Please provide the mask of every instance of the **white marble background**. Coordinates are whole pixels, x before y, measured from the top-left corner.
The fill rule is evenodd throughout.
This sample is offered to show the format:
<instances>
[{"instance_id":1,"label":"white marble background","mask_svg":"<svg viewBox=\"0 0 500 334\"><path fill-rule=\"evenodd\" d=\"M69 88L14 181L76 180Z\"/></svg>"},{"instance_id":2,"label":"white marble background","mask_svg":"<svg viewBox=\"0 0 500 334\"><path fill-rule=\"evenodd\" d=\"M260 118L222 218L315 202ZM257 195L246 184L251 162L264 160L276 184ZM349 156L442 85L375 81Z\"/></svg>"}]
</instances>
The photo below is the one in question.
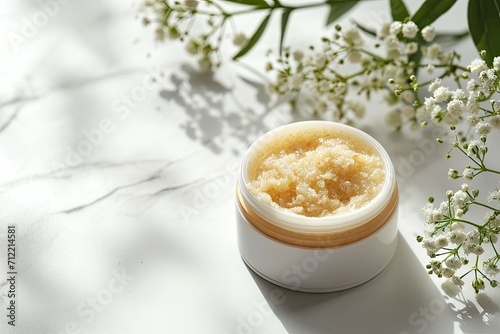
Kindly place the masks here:
<instances>
[{"instance_id":1,"label":"white marble background","mask_svg":"<svg viewBox=\"0 0 500 334\"><path fill-rule=\"evenodd\" d=\"M361 287L337 293L314 295L282 290L251 274L240 259L235 238L233 198L236 165L246 148L259 134L291 120L283 106L276 108L263 92L264 81L247 68L263 69L266 45L275 45L277 30L267 34L261 46L239 64L227 64L214 75L200 74L179 43L154 44L153 34L136 20L137 4L127 1L15 0L0 4L0 162L1 332L34 333L295 333L443 333L496 333L500 324L498 291L475 298L468 288L461 297L451 298L442 294L439 281L429 277L425 270L426 254L414 240L424 222L420 209L429 195L441 196L448 188L459 186L445 179L449 164L443 157L447 149L421 138L432 138L430 131L417 134L394 133L383 124L384 105L378 97L370 107L368 118L358 125L387 147L396 167L401 190L400 243L395 259L381 275ZM17 331L6 324L6 226L17 226ZM315 38L332 31L322 28L326 12L311 9L297 16L288 38L289 45L306 46ZM386 1L366 1L345 19L352 17L372 25L389 19ZM437 26L452 32L465 28L466 1L461 1ZM43 10L54 14L29 32L19 45L13 45L10 33L21 35L28 21L38 20ZM458 44L467 61L475 55L471 41ZM252 16L240 20L242 25L256 25ZM413 10L421 1L412 2Z\"/></svg>"}]
</instances>

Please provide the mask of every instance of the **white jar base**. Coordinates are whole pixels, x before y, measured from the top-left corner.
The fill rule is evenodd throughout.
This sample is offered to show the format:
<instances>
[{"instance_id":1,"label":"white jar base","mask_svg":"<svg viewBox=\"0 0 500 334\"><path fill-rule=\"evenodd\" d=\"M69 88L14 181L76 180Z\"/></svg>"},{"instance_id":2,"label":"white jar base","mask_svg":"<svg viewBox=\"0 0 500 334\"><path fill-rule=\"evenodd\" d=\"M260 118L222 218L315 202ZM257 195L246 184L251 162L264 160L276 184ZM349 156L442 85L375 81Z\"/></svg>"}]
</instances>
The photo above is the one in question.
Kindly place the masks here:
<instances>
[{"instance_id":1,"label":"white jar base","mask_svg":"<svg viewBox=\"0 0 500 334\"><path fill-rule=\"evenodd\" d=\"M344 290L355 287L367 282L380 274L390 262L395 253L398 241L397 234L397 210L383 227L372 235L355 243L340 247L311 249L289 245L270 238L259 231L245 220L238 209L237 220L238 242L241 257L251 270L264 279L278 286L295 291L314 293L324 293Z\"/></svg>"}]
</instances>

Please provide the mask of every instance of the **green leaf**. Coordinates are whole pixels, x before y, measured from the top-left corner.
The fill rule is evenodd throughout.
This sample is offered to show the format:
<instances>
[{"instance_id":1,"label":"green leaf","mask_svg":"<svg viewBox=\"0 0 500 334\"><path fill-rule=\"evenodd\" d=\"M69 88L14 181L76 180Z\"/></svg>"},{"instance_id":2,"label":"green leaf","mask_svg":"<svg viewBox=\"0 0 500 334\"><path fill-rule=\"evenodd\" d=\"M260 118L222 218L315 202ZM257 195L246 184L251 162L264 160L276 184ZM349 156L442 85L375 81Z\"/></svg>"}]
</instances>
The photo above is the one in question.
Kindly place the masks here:
<instances>
[{"instance_id":1,"label":"green leaf","mask_svg":"<svg viewBox=\"0 0 500 334\"><path fill-rule=\"evenodd\" d=\"M284 38L285 36L286 30L288 23L289 17L292 11L292 9L287 9L283 11L281 19L281 33L279 47L279 51L280 55L282 54Z\"/></svg>"},{"instance_id":2,"label":"green leaf","mask_svg":"<svg viewBox=\"0 0 500 334\"><path fill-rule=\"evenodd\" d=\"M352 23L358 27L359 29L368 34L374 37L378 36L377 35L375 31L368 28L364 26L353 20L352 19Z\"/></svg>"},{"instance_id":3,"label":"green leaf","mask_svg":"<svg viewBox=\"0 0 500 334\"><path fill-rule=\"evenodd\" d=\"M455 4L457 0L426 0L413 16L411 19L421 29L431 24L447 11ZM485 1L491 1L487 0Z\"/></svg>"},{"instance_id":4,"label":"green leaf","mask_svg":"<svg viewBox=\"0 0 500 334\"><path fill-rule=\"evenodd\" d=\"M494 56L500 56L500 35L499 31L500 25L500 0L490 0L486 1L482 0L470 0L468 7L468 21L470 33L478 51L485 50L486 52L485 61L491 66Z\"/></svg>"},{"instance_id":5,"label":"green leaf","mask_svg":"<svg viewBox=\"0 0 500 334\"><path fill-rule=\"evenodd\" d=\"M254 34L249 40L247 44L233 57L233 61L241 57L251 50L252 48L258 41L261 37L266 28L272 13L269 13L264 19Z\"/></svg>"},{"instance_id":6,"label":"green leaf","mask_svg":"<svg viewBox=\"0 0 500 334\"><path fill-rule=\"evenodd\" d=\"M404 21L405 19L410 17L410 15L406 6L403 0L390 0L391 14L394 21Z\"/></svg>"},{"instance_id":7,"label":"green leaf","mask_svg":"<svg viewBox=\"0 0 500 334\"><path fill-rule=\"evenodd\" d=\"M342 1L339 1L329 2L330 6L330 10L329 15L327 19L326 26L330 25L332 23L339 18L353 7L356 5L358 0L346 0Z\"/></svg>"},{"instance_id":8,"label":"green leaf","mask_svg":"<svg viewBox=\"0 0 500 334\"><path fill-rule=\"evenodd\" d=\"M464 31L460 33L446 33L448 34L440 33L436 34L436 37L434 38L433 42L440 43L455 42L460 40L468 36L469 36L469 31Z\"/></svg>"},{"instance_id":9,"label":"green leaf","mask_svg":"<svg viewBox=\"0 0 500 334\"><path fill-rule=\"evenodd\" d=\"M262 0L223 0L225 1L240 4L244 5L255 6L263 8L268 8L270 7L266 1Z\"/></svg>"}]
</instances>

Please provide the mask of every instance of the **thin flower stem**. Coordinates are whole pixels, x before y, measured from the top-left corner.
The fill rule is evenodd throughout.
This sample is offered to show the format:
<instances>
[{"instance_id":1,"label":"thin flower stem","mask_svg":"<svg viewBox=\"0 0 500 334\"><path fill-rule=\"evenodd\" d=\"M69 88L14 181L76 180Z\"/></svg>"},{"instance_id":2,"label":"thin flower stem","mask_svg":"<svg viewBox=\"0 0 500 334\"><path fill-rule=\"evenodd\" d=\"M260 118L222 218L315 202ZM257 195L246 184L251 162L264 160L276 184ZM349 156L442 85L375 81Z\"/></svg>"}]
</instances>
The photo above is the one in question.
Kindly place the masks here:
<instances>
[{"instance_id":1,"label":"thin flower stem","mask_svg":"<svg viewBox=\"0 0 500 334\"><path fill-rule=\"evenodd\" d=\"M360 75L364 74L368 69L366 68L362 70L361 70L350 75L344 77L344 80L347 81Z\"/></svg>"},{"instance_id":2,"label":"thin flower stem","mask_svg":"<svg viewBox=\"0 0 500 334\"><path fill-rule=\"evenodd\" d=\"M494 250L497 257L498 259L499 255L499 254L492 240L490 240L490 244L492 245L493 250Z\"/></svg>"},{"instance_id":3,"label":"thin flower stem","mask_svg":"<svg viewBox=\"0 0 500 334\"><path fill-rule=\"evenodd\" d=\"M384 64L388 64L392 62L379 56L367 50L363 49L358 49L358 51L367 55L371 56L371 57L380 61L384 63Z\"/></svg>"},{"instance_id":4,"label":"thin flower stem","mask_svg":"<svg viewBox=\"0 0 500 334\"><path fill-rule=\"evenodd\" d=\"M476 161L473 157L469 156L460 146L455 147L457 148L465 155L477 165L477 166L482 167L482 164L481 163Z\"/></svg>"},{"instance_id":5,"label":"thin flower stem","mask_svg":"<svg viewBox=\"0 0 500 334\"><path fill-rule=\"evenodd\" d=\"M488 172L490 172L496 174L500 174L500 171L493 170L485 167L484 166L483 171Z\"/></svg>"},{"instance_id":6,"label":"thin flower stem","mask_svg":"<svg viewBox=\"0 0 500 334\"><path fill-rule=\"evenodd\" d=\"M483 226L473 223L473 222L462 219L456 218L450 218L450 221L454 221L461 222L468 224L477 228L481 228Z\"/></svg>"},{"instance_id":7,"label":"thin flower stem","mask_svg":"<svg viewBox=\"0 0 500 334\"><path fill-rule=\"evenodd\" d=\"M460 279L464 278L466 276L473 271L474 271L474 268L471 268L471 269L467 271L467 272L460 276Z\"/></svg>"},{"instance_id":8,"label":"thin flower stem","mask_svg":"<svg viewBox=\"0 0 500 334\"><path fill-rule=\"evenodd\" d=\"M489 209L494 211L498 210L497 209L487 205L480 202L472 201L471 204L475 204Z\"/></svg>"}]
</instances>

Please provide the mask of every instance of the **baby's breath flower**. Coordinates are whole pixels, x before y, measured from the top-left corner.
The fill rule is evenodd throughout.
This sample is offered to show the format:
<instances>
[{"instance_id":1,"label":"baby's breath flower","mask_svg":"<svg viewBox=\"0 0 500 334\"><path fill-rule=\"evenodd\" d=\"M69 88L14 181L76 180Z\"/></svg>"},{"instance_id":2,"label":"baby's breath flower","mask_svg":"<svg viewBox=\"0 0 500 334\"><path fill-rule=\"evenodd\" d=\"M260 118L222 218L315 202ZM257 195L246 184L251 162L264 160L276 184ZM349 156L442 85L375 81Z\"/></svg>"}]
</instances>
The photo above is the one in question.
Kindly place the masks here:
<instances>
[{"instance_id":1,"label":"baby's breath flower","mask_svg":"<svg viewBox=\"0 0 500 334\"><path fill-rule=\"evenodd\" d=\"M491 125L488 123L482 122L480 122L476 124L475 128L477 133L481 136L485 136L489 134L491 130Z\"/></svg>"},{"instance_id":2,"label":"baby's breath flower","mask_svg":"<svg viewBox=\"0 0 500 334\"><path fill-rule=\"evenodd\" d=\"M433 64L429 64L426 66L426 70L428 74L433 74L435 70L435 66Z\"/></svg>"},{"instance_id":3,"label":"baby's breath flower","mask_svg":"<svg viewBox=\"0 0 500 334\"><path fill-rule=\"evenodd\" d=\"M422 106L418 108L417 107L416 114L417 119L422 120L428 120L430 116L430 112L429 111L425 106Z\"/></svg>"},{"instance_id":4,"label":"baby's breath flower","mask_svg":"<svg viewBox=\"0 0 500 334\"><path fill-rule=\"evenodd\" d=\"M422 36L426 42L430 42L435 39L436 34L435 29L431 26L427 26L423 28L421 32Z\"/></svg>"},{"instance_id":5,"label":"baby's breath flower","mask_svg":"<svg viewBox=\"0 0 500 334\"><path fill-rule=\"evenodd\" d=\"M450 241L455 244L460 244L464 242L467 236L463 231L459 231L455 230L450 235Z\"/></svg>"},{"instance_id":6,"label":"baby's breath flower","mask_svg":"<svg viewBox=\"0 0 500 334\"><path fill-rule=\"evenodd\" d=\"M473 247L471 247L467 250L469 250L471 254L472 253L476 255L482 255L484 252L484 248L480 245L476 245Z\"/></svg>"},{"instance_id":7,"label":"baby's breath flower","mask_svg":"<svg viewBox=\"0 0 500 334\"><path fill-rule=\"evenodd\" d=\"M448 246L448 240L446 236L442 235L437 238L436 239L436 244L437 244L439 248L444 248Z\"/></svg>"},{"instance_id":8,"label":"baby's breath flower","mask_svg":"<svg viewBox=\"0 0 500 334\"><path fill-rule=\"evenodd\" d=\"M472 156L474 156L478 154L481 143L479 140L475 139L470 141L467 144L467 155L471 157Z\"/></svg>"},{"instance_id":9,"label":"baby's breath flower","mask_svg":"<svg viewBox=\"0 0 500 334\"><path fill-rule=\"evenodd\" d=\"M466 99L466 95L464 91L462 89L458 89L454 91L452 95L453 99L459 100L463 100Z\"/></svg>"},{"instance_id":10,"label":"baby's breath flower","mask_svg":"<svg viewBox=\"0 0 500 334\"><path fill-rule=\"evenodd\" d=\"M452 93L450 91L448 87L439 86L433 93L433 95L437 103L444 102L451 98Z\"/></svg>"},{"instance_id":11,"label":"baby's breath flower","mask_svg":"<svg viewBox=\"0 0 500 334\"><path fill-rule=\"evenodd\" d=\"M439 55L441 52L441 47L439 44L435 43L431 45L422 49L423 55L428 58L432 60L437 59Z\"/></svg>"},{"instance_id":12,"label":"baby's breath flower","mask_svg":"<svg viewBox=\"0 0 500 334\"><path fill-rule=\"evenodd\" d=\"M482 72L487 70L488 68L485 61L481 59L477 58L471 62L471 63L469 67L470 71L475 74L478 75Z\"/></svg>"},{"instance_id":13,"label":"baby's breath flower","mask_svg":"<svg viewBox=\"0 0 500 334\"><path fill-rule=\"evenodd\" d=\"M432 93L436 91L436 89L440 87L441 81L441 79L439 78L435 78L431 83L428 88L428 91Z\"/></svg>"},{"instance_id":14,"label":"baby's breath flower","mask_svg":"<svg viewBox=\"0 0 500 334\"><path fill-rule=\"evenodd\" d=\"M467 202L468 196L466 193L460 190L453 195L453 200L452 198L454 208L462 208L465 203Z\"/></svg>"},{"instance_id":15,"label":"baby's breath flower","mask_svg":"<svg viewBox=\"0 0 500 334\"><path fill-rule=\"evenodd\" d=\"M401 115L407 118L412 118L414 116L415 112L413 107L406 105L401 108Z\"/></svg>"},{"instance_id":16,"label":"baby's breath flower","mask_svg":"<svg viewBox=\"0 0 500 334\"><path fill-rule=\"evenodd\" d=\"M409 22L404 23L402 27L402 33L404 37L412 39L416 36L419 30L417 25L412 21L407 21Z\"/></svg>"},{"instance_id":17,"label":"baby's breath flower","mask_svg":"<svg viewBox=\"0 0 500 334\"><path fill-rule=\"evenodd\" d=\"M434 108L436 105L436 100L432 97L425 97L424 102L424 106L427 111L431 112Z\"/></svg>"},{"instance_id":18,"label":"baby's breath flower","mask_svg":"<svg viewBox=\"0 0 500 334\"><path fill-rule=\"evenodd\" d=\"M496 87L496 82L498 78L495 71L493 69L490 69L483 71L479 74L479 78L486 92L491 93L495 91Z\"/></svg>"},{"instance_id":19,"label":"baby's breath flower","mask_svg":"<svg viewBox=\"0 0 500 334\"><path fill-rule=\"evenodd\" d=\"M441 65L445 65L449 64L453 57L453 53L451 52L443 53L445 52L443 52L438 55L438 58Z\"/></svg>"},{"instance_id":20,"label":"baby's breath flower","mask_svg":"<svg viewBox=\"0 0 500 334\"><path fill-rule=\"evenodd\" d=\"M447 110L450 114L450 115L454 117L458 117L463 114L464 109L464 105L462 101L461 100L457 100L453 99L455 100L450 101L447 106Z\"/></svg>"},{"instance_id":21,"label":"baby's breath flower","mask_svg":"<svg viewBox=\"0 0 500 334\"><path fill-rule=\"evenodd\" d=\"M446 262L445 261L447 267L452 269L457 270L461 268L462 264L462 262L456 257L451 257L447 259Z\"/></svg>"},{"instance_id":22,"label":"baby's breath flower","mask_svg":"<svg viewBox=\"0 0 500 334\"><path fill-rule=\"evenodd\" d=\"M432 110L431 113L431 118L434 123L438 125L442 122L443 118L443 113L442 109L439 105L435 105Z\"/></svg>"},{"instance_id":23,"label":"baby's breath flower","mask_svg":"<svg viewBox=\"0 0 500 334\"><path fill-rule=\"evenodd\" d=\"M396 36L397 35L401 32L403 26L402 22L398 21L395 21L390 24L389 31L390 35Z\"/></svg>"},{"instance_id":24,"label":"baby's breath flower","mask_svg":"<svg viewBox=\"0 0 500 334\"><path fill-rule=\"evenodd\" d=\"M361 53L357 51L354 51L349 54L348 59L351 63L360 63L362 58L362 57Z\"/></svg>"},{"instance_id":25,"label":"baby's breath flower","mask_svg":"<svg viewBox=\"0 0 500 334\"><path fill-rule=\"evenodd\" d=\"M495 258L493 258L483 262L483 269L485 274L489 276L496 276L499 272L500 274L500 270L497 265L497 259Z\"/></svg>"},{"instance_id":26,"label":"baby's breath flower","mask_svg":"<svg viewBox=\"0 0 500 334\"><path fill-rule=\"evenodd\" d=\"M402 93L400 96L403 101L410 104L415 100L415 96L413 91L405 90L407 91L402 92ZM411 109L413 110L414 109L410 107L410 109ZM412 114L408 115L411 116Z\"/></svg>"},{"instance_id":27,"label":"baby's breath flower","mask_svg":"<svg viewBox=\"0 0 500 334\"><path fill-rule=\"evenodd\" d=\"M499 201L500 199L500 191L499 189L495 189L495 190L488 193L487 200L488 202Z\"/></svg>"},{"instance_id":28,"label":"baby's breath flower","mask_svg":"<svg viewBox=\"0 0 500 334\"><path fill-rule=\"evenodd\" d=\"M298 62L300 62L303 58L304 57L304 53L303 52L299 50L295 50L292 54L293 55L293 59Z\"/></svg>"},{"instance_id":29,"label":"baby's breath flower","mask_svg":"<svg viewBox=\"0 0 500 334\"><path fill-rule=\"evenodd\" d=\"M475 115L471 115L467 116L467 121L470 126L476 126L479 122L479 118Z\"/></svg>"},{"instance_id":30,"label":"baby's breath flower","mask_svg":"<svg viewBox=\"0 0 500 334\"><path fill-rule=\"evenodd\" d=\"M354 115L358 118L363 118L363 117L365 114L365 105L362 103L358 101L348 101L347 103L347 107L351 110L353 111Z\"/></svg>"},{"instance_id":31,"label":"baby's breath flower","mask_svg":"<svg viewBox=\"0 0 500 334\"><path fill-rule=\"evenodd\" d=\"M354 26L351 26L343 31L343 35L344 39L347 43L358 47L362 45L363 44L363 40L361 36L358 28Z\"/></svg>"},{"instance_id":32,"label":"baby's breath flower","mask_svg":"<svg viewBox=\"0 0 500 334\"><path fill-rule=\"evenodd\" d=\"M496 70L494 71L500 72L500 56L496 56L498 57L494 57L493 62L493 68Z\"/></svg>"},{"instance_id":33,"label":"baby's breath flower","mask_svg":"<svg viewBox=\"0 0 500 334\"><path fill-rule=\"evenodd\" d=\"M318 54L315 59L314 61L317 68L321 69L326 66L327 59L325 55L322 54Z\"/></svg>"},{"instance_id":34,"label":"baby's breath flower","mask_svg":"<svg viewBox=\"0 0 500 334\"><path fill-rule=\"evenodd\" d=\"M469 92L473 92L477 90L479 86L475 80L474 79L470 79L467 84L467 89Z\"/></svg>"},{"instance_id":35,"label":"baby's breath flower","mask_svg":"<svg viewBox=\"0 0 500 334\"><path fill-rule=\"evenodd\" d=\"M456 208L454 214L455 212L455 216L456 218L460 218L464 215L464 211L460 208Z\"/></svg>"},{"instance_id":36,"label":"baby's breath flower","mask_svg":"<svg viewBox=\"0 0 500 334\"><path fill-rule=\"evenodd\" d=\"M474 171L470 168L465 168L463 172L463 178L466 180L472 180L474 177Z\"/></svg>"},{"instance_id":37,"label":"baby's breath flower","mask_svg":"<svg viewBox=\"0 0 500 334\"><path fill-rule=\"evenodd\" d=\"M407 44L406 43L405 52L405 53L409 55L412 54L416 53L418 50L418 44L415 42L411 42Z\"/></svg>"},{"instance_id":38,"label":"baby's breath flower","mask_svg":"<svg viewBox=\"0 0 500 334\"><path fill-rule=\"evenodd\" d=\"M198 5L199 1L200 0L185 0L184 2L184 6L189 9L193 10L194 8L195 10Z\"/></svg>"},{"instance_id":39,"label":"baby's breath flower","mask_svg":"<svg viewBox=\"0 0 500 334\"><path fill-rule=\"evenodd\" d=\"M293 90L298 90L301 88L304 81L302 75L298 73L297 73L289 77L288 78L288 83L289 87Z\"/></svg>"},{"instance_id":40,"label":"baby's breath flower","mask_svg":"<svg viewBox=\"0 0 500 334\"><path fill-rule=\"evenodd\" d=\"M438 245L435 239L431 238L424 238L422 242L422 247L428 251L429 252L434 253L438 251L440 247Z\"/></svg>"},{"instance_id":41,"label":"baby's breath flower","mask_svg":"<svg viewBox=\"0 0 500 334\"><path fill-rule=\"evenodd\" d=\"M247 39L245 35L246 34L239 32L241 33L236 33L233 38L233 44L237 46L241 46L247 43Z\"/></svg>"},{"instance_id":42,"label":"baby's breath flower","mask_svg":"<svg viewBox=\"0 0 500 334\"><path fill-rule=\"evenodd\" d=\"M399 128L402 126L402 122L401 115L399 109L394 109L396 110L393 110L386 115L385 120L387 125L393 128Z\"/></svg>"},{"instance_id":43,"label":"baby's breath flower","mask_svg":"<svg viewBox=\"0 0 500 334\"><path fill-rule=\"evenodd\" d=\"M377 36L379 39L383 39L389 35L390 31L390 23L382 23L377 31Z\"/></svg>"}]
</instances>

